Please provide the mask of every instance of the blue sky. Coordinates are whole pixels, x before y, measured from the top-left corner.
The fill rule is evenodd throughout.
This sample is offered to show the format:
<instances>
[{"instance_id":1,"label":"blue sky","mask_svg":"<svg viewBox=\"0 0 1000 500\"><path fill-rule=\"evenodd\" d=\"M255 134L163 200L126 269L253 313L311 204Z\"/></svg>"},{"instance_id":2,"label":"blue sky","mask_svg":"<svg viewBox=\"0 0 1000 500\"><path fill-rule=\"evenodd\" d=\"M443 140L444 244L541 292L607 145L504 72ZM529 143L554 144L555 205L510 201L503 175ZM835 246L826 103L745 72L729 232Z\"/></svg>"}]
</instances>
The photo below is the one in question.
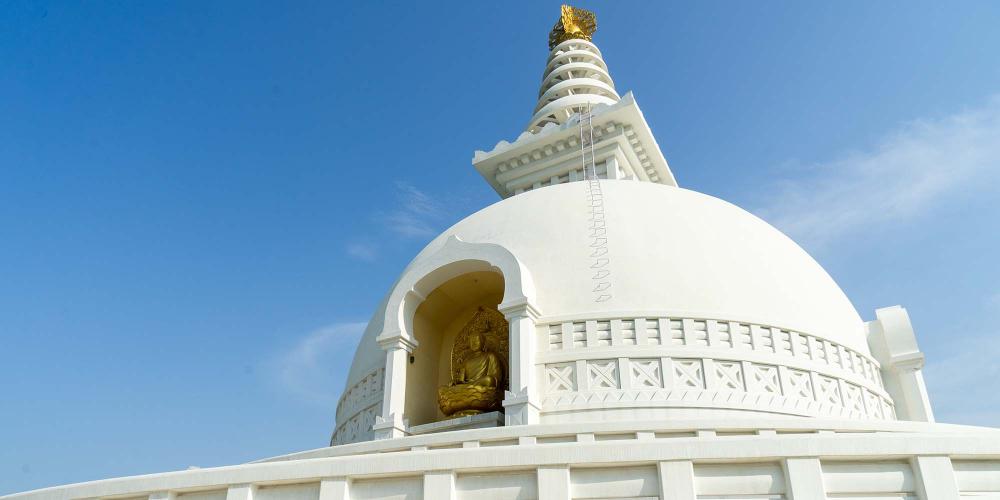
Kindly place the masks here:
<instances>
[{"instance_id":1,"label":"blue sky","mask_svg":"<svg viewBox=\"0 0 1000 500\"><path fill-rule=\"evenodd\" d=\"M434 234L498 198L469 164L474 151L517 136L531 116L558 1L409 4L381 2L109 2L7 2L0 11L0 395L0 493L115 476L235 463L325 445L358 332L400 270ZM1000 3L972 0L964 2L580 2L599 14L598 42L620 91L633 90L681 186L724 198L757 213L794 237L828 269L867 320L878 306L907 306L928 360L927 381L939 420L1000 426L1000 396L988 381L1000 376L1000 270L995 262L1000 238L1000 63Z\"/></svg>"}]
</instances>

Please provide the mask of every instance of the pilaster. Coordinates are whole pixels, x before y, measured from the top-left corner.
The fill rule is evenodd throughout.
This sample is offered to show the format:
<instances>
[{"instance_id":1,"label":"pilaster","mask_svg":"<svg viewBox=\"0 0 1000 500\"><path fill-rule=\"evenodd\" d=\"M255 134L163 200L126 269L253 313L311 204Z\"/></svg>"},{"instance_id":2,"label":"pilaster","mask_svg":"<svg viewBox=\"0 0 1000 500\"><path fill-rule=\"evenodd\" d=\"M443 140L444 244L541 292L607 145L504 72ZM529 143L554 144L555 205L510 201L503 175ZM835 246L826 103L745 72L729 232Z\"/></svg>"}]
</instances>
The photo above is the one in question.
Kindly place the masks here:
<instances>
[{"instance_id":1,"label":"pilaster","mask_svg":"<svg viewBox=\"0 0 1000 500\"><path fill-rule=\"evenodd\" d=\"M349 492L350 480L344 477L336 477L321 480L318 500L350 500Z\"/></svg>"},{"instance_id":2,"label":"pilaster","mask_svg":"<svg viewBox=\"0 0 1000 500\"><path fill-rule=\"evenodd\" d=\"M456 481L455 473L450 470L445 472L431 472L424 475L423 482L423 499L448 500L456 500L455 479Z\"/></svg>"},{"instance_id":3,"label":"pilaster","mask_svg":"<svg viewBox=\"0 0 1000 500\"><path fill-rule=\"evenodd\" d=\"M398 334L380 337L379 344L386 351L386 355L382 415L376 417L376 422L373 427L375 439L386 439L406 436L407 425L403 417L405 400L407 365L409 355L417 345L417 341Z\"/></svg>"},{"instance_id":4,"label":"pilaster","mask_svg":"<svg viewBox=\"0 0 1000 500\"><path fill-rule=\"evenodd\" d=\"M680 460L676 461L667 461L658 463L658 471L660 484L661 496L662 500L694 500L696 496L694 482L693 462L686 460Z\"/></svg>"},{"instance_id":5,"label":"pilaster","mask_svg":"<svg viewBox=\"0 0 1000 500\"><path fill-rule=\"evenodd\" d=\"M818 458L789 458L783 461L783 467L785 475L787 488L787 497L791 500L826 500L821 464Z\"/></svg>"},{"instance_id":6,"label":"pilaster","mask_svg":"<svg viewBox=\"0 0 1000 500\"><path fill-rule=\"evenodd\" d=\"M952 462L948 456L918 456L911 459L911 466L918 478L918 486L920 497L924 500L959 500L960 496Z\"/></svg>"},{"instance_id":7,"label":"pilaster","mask_svg":"<svg viewBox=\"0 0 1000 500\"><path fill-rule=\"evenodd\" d=\"M229 487L227 491L226 500L254 500L257 488L255 484L237 484Z\"/></svg>"},{"instance_id":8,"label":"pilaster","mask_svg":"<svg viewBox=\"0 0 1000 500\"><path fill-rule=\"evenodd\" d=\"M868 331L868 342L874 356L881 365L881 372L886 390L894 400L897 417L902 420L930 422L935 421L921 371L924 364L924 354L919 350L911 322L905 309L900 305L876 310L876 320L867 323Z\"/></svg>"},{"instance_id":9,"label":"pilaster","mask_svg":"<svg viewBox=\"0 0 1000 500\"><path fill-rule=\"evenodd\" d=\"M570 500L571 494L570 472L569 467L565 465L559 466L545 466L537 468L537 478L538 500Z\"/></svg>"},{"instance_id":10,"label":"pilaster","mask_svg":"<svg viewBox=\"0 0 1000 500\"><path fill-rule=\"evenodd\" d=\"M505 411L505 425L516 425L535 424L539 422L539 399L537 394L536 367L536 321L539 315L537 310L525 299L517 302L500 304L497 308L505 317L509 324L510 366L509 382L510 390L506 392L503 404Z\"/></svg>"},{"instance_id":11,"label":"pilaster","mask_svg":"<svg viewBox=\"0 0 1000 500\"><path fill-rule=\"evenodd\" d=\"M148 500L176 500L177 496L177 493L172 491L160 491L149 494Z\"/></svg>"}]
</instances>

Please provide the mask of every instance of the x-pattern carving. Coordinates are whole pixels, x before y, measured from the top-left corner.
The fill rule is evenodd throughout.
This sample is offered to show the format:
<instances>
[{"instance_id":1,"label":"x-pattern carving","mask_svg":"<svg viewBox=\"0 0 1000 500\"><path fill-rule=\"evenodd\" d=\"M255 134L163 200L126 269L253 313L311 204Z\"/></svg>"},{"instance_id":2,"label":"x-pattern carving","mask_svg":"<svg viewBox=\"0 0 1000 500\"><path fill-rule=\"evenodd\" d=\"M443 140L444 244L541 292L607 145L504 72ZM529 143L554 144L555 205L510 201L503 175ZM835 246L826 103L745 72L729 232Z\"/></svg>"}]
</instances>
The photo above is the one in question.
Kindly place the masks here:
<instances>
[{"instance_id":1,"label":"x-pattern carving","mask_svg":"<svg viewBox=\"0 0 1000 500\"><path fill-rule=\"evenodd\" d=\"M736 363L716 363L716 370L718 375L725 386L731 389L743 389L743 381L740 364Z\"/></svg>"},{"instance_id":2,"label":"x-pattern carving","mask_svg":"<svg viewBox=\"0 0 1000 500\"><path fill-rule=\"evenodd\" d=\"M789 370L789 379L790 383L800 397L812 398L812 391L811 384L808 373L795 370Z\"/></svg>"},{"instance_id":3,"label":"x-pattern carving","mask_svg":"<svg viewBox=\"0 0 1000 500\"><path fill-rule=\"evenodd\" d=\"M774 393L779 393L778 373L776 368L764 366L757 366L754 371L755 373L755 378L763 392Z\"/></svg>"},{"instance_id":4,"label":"x-pattern carving","mask_svg":"<svg viewBox=\"0 0 1000 500\"><path fill-rule=\"evenodd\" d=\"M660 387L659 363L656 359L652 361L633 361L632 364L634 377L639 386L646 387Z\"/></svg>"},{"instance_id":5,"label":"x-pattern carving","mask_svg":"<svg viewBox=\"0 0 1000 500\"><path fill-rule=\"evenodd\" d=\"M617 379L615 375L615 371L616 361L609 361L604 363L594 362L589 365L590 371L592 376L591 381L591 385L595 388L617 388Z\"/></svg>"},{"instance_id":6,"label":"x-pattern carving","mask_svg":"<svg viewBox=\"0 0 1000 500\"><path fill-rule=\"evenodd\" d=\"M701 364L699 361L675 361L674 364L676 377L678 378L682 385L690 387L702 387Z\"/></svg>"},{"instance_id":7,"label":"x-pattern carving","mask_svg":"<svg viewBox=\"0 0 1000 500\"><path fill-rule=\"evenodd\" d=\"M866 393L867 406L869 411L870 415L878 417L883 417L881 409L881 405L879 399L875 395L870 393Z\"/></svg>"},{"instance_id":8,"label":"x-pattern carving","mask_svg":"<svg viewBox=\"0 0 1000 500\"><path fill-rule=\"evenodd\" d=\"M563 366L550 366L548 370L551 391L570 391L574 389L573 376L573 365L565 365Z\"/></svg>"},{"instance_id":9,"label":"x-pattern carving","mask_svg":"<svg viewBox=\"0 0 1000 500\"><path fill-rule=\"evenodd\" d=\"M841 404L841 398L839 386L836 380L824 377L820 377L820 388L823 398L827 399L830 403L837 404Z\"/></svg>"},{"instance_id":10,"label":"x-pattern carving","mask_svg":"<svg viewBox=\"0 0 1000 500\"><path fill-rule=\"evenodd\" d=\"M846 391L845 392L845 398L847 402L846 406L850 406L852 410L863 412L864 408L863 401L862 403L860 389L849 384L845 384Z\"/></svg>"}]
</instances>

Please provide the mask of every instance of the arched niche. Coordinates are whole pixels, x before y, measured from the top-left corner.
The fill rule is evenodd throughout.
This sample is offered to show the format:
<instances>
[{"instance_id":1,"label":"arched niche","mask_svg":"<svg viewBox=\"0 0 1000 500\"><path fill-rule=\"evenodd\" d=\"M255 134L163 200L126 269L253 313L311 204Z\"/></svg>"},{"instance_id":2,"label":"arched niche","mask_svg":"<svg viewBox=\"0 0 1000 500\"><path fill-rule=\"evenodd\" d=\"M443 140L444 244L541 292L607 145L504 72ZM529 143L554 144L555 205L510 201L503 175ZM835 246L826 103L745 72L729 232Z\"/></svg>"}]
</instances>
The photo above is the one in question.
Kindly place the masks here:
<instances>
[{"instance_id":1,"label":"arched niche","mask_svg":"<svg viewBox=\"0 0 1000 500\"><path fill-rule=\"evenodd\" d=\"M408 426L429 418L428 403L407 403L411 398L428 397L426 391L409 394L409 359L422 345L416 331L427 327L429 332L435 325L414 326L425 320L417 317L418 308L436 291L451 280L467 275L484 276L478 273L496 273L502 280L502 299L496 307L507 319L509 326L509 390L504 401L505 417L508 423L532 423L537 420L536 397L533 392L534 354L534 320L539 314L535 306L535 292L530 273L512 253L501 245L490 243L468 243L452 235L436 250L420 257L404 273L391 292L386 307L382 331L376 340L386 352L386 370L382 416L377 417L374 428L376 439L404 436ZM436 385L439 375L430 380L414 381L418 384ZM414 422L410 422L408 411L414 411ZM443 342L443 337L434 337L433 342ZM432 301L428 310L436 307ZM426 340L433 337L421 334Z\"/></svg>"},{"instance_id":2,"label":"arched niche","mask_svg":"<svg viewBox=\"0 0 1000 500\"><path fill-rule=\"evenodd\" d=\"M470 272L454 277L431 291L415 310L412 327L417 346L410 354L407 369L404 412L410 426L429 423L447 418L438 408L437 388L451 382L451 355L455 340L462 328L471 321L480 308L496 310L504 296L504 277L495 270ZM509 373L510 367L504 366L505 373Z\"/></svg>"}]
</instances>

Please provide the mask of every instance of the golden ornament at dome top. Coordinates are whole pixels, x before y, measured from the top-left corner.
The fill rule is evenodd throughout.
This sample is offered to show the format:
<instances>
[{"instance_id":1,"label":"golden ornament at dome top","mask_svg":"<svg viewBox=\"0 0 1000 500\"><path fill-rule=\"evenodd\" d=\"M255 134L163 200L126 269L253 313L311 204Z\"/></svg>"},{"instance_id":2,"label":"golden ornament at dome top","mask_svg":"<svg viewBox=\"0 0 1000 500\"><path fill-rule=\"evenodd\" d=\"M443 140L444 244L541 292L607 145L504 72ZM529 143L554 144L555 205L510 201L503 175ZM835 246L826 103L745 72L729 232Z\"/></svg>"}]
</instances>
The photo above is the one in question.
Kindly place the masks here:
<instances>
[{"instance_id":1,"label":"golden ornament at dome top","mask_svg":"<svg viewBox=\"0 0 1000 500\"><path fill-rule=\"evenodd\" d=\"M549 48L550 50L562 42L573 39L583 39L591 42L593 34L597 30L596 15L592 12L587 10L566 5L561 5L561 16L550 33L549 38Z\"/></svg>"}]
</instances>

